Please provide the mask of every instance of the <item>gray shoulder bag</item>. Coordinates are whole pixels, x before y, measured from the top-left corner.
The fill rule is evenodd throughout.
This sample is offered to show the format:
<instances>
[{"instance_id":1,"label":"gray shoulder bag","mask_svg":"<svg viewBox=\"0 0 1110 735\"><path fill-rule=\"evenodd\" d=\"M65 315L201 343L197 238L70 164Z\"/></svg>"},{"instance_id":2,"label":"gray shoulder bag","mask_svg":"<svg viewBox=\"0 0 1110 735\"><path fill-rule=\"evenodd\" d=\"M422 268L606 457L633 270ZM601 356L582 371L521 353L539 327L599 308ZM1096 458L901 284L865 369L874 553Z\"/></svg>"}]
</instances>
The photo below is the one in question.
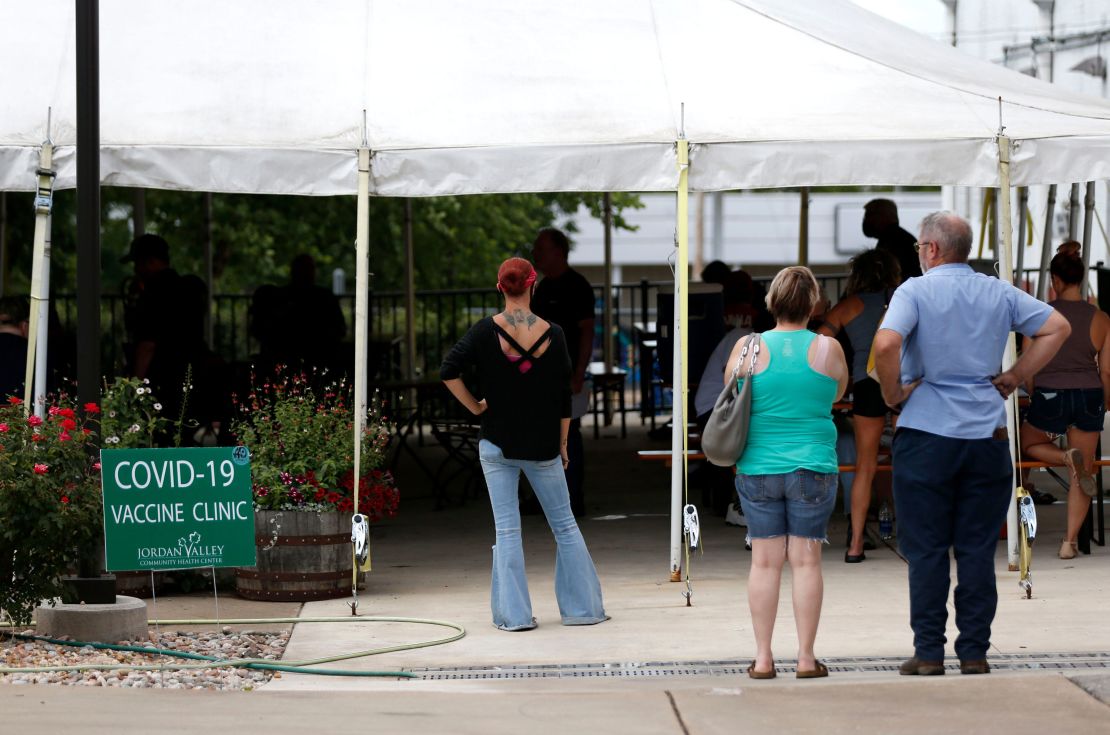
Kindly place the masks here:
<instances>
[{"instance_id":1,"label":"gray shoulder bag","mask_svg":"<svg viewBox=\"0 0 1110 735\"><path fill-rule=\"evenodd\" d=\"M729 380L719 396L702 435L702 451L710 462L719 466L734 466L741 456L747 441L751 406L751 384L760 348L760 336L754 333L747 340ZM750 349L751 355L743 386L738 388L738 376Z\"/></svg>"}]
</instances>

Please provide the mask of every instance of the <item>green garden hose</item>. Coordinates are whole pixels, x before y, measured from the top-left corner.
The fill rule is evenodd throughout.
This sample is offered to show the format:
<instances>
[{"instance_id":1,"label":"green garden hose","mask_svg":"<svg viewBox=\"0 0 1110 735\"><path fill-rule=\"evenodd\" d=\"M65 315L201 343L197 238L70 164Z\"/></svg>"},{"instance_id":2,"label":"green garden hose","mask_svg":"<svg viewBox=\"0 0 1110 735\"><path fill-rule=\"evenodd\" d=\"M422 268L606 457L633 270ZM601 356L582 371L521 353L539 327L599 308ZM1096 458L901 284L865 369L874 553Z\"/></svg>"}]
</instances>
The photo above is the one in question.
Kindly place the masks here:
<instances>
[{"instance_id":1,"label":"green garden hose","mask_svg":"<svg viewBox=\"0 0 1110 735\"><path fill-rule=\"evenodd\" d=\"M413 643L407 643L310 660L278 663L265 659L223 659L192 653L138 646L64 640L21 634L9 634L18 639L77 647L91 647L95 649L162 655L206 662L201 664L185 664L174 666L175 670L203 669L228 667L330 676L416 678L415 673L396 671L370 671L306 668L326 663L446 644L461 639L466 633L462 626L451 622L417 618L365 616L345 617L274 618L251 618L218 620L200 619L150 620L150 625L201 625L214 624L253 625L273 623L291 623L388 622L430 625L450 628L456 632L446 637ZM15 668L0 667L0 675L23 673L48 673L72 671L105 670L157 671L165 668L165 665L143 664L89 664L85 665ZM12 628L12 623L2 623L0 627Z\"/></svg>"}]
</instances>

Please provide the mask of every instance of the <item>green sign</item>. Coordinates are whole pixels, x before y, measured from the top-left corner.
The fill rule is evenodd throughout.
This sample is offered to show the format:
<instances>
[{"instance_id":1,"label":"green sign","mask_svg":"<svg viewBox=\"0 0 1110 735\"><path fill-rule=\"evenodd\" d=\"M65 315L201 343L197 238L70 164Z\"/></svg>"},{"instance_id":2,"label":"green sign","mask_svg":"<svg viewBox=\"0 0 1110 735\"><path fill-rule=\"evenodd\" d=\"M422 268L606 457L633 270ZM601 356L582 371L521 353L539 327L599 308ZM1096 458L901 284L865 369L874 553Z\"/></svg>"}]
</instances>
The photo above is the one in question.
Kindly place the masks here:
<instances>
[{"instance_id":1,"label":"green sign","mask_svg":"<svg viewBox=\"0 0 1110 735\"><path fill-rule=\"evenodd\" d=\"M246 447L173 449L125 449L101 451L106 567L110 571L179 569L215 566L250 566L255 564L255 531L249 453Z\"/></svg>"}]
</instances>

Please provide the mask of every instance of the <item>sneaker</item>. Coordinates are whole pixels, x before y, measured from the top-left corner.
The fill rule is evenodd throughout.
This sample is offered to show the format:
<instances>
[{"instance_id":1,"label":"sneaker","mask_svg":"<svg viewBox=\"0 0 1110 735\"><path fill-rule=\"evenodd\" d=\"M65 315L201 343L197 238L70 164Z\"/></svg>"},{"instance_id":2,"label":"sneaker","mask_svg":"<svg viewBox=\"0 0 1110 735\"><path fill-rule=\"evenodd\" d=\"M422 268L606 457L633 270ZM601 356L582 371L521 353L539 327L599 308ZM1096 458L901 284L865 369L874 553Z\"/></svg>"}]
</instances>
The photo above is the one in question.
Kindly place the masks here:
<instances>
[{"instance_id":1,"label":"sneaker","mask_svg":"<svg viewBox=\"0 0 1110 735\"><path fill-rule=\"evenodd\" d=\"M747 527L746 519L741 510L736 503L730 503L726 512L725 521L726 525L741 527Z\"/></svg>"}]
</instances>

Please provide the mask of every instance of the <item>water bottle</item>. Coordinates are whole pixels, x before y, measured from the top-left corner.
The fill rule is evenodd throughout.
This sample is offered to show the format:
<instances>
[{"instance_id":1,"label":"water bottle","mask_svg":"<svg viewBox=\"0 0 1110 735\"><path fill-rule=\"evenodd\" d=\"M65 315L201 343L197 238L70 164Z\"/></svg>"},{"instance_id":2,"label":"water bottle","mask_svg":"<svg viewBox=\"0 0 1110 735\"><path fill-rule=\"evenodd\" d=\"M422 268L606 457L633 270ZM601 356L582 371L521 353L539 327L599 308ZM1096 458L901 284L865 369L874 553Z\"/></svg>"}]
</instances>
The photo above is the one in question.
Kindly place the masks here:
<instances>
[{"instance_id":1,"label":"water bottle","mask_svg":"<svg viewBox=\"0 0 1110 735\"><path fill-rule=\"evenodd\" d=\"M885 540L893 539L893 513L888 503L884 501L880 509L878 517L879 521L879 527L880 537Z\"/></svg>"}]
</instances>

